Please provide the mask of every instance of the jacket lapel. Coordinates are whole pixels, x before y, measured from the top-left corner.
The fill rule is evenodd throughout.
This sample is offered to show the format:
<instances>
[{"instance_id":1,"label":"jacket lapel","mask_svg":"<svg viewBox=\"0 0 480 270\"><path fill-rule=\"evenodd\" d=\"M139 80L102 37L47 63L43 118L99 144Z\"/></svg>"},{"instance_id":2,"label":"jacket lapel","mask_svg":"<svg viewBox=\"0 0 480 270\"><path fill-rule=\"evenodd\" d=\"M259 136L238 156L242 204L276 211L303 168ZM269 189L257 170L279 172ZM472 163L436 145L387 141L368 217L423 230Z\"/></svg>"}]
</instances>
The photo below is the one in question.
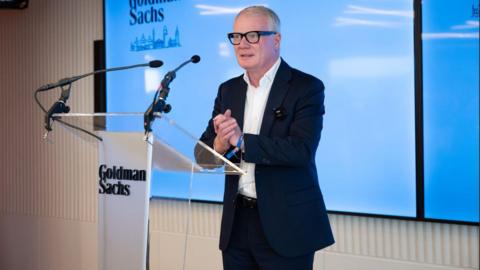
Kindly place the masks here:
<instances>
[{"instance_id":1,"label":"jacket lapel","mask_svg":"<svg viewBox=\"0 0 480 270\"><path fill-rule=\"evenodd\" d=\"M265 109L264 113L261 127L260 131L260 135L268 136L270 132L272 126L275 119L274 110L275 109L280 107L288 91L289 87L288 81L289 83L291 76L291 70L288 64L282 59L278 70L271 88ZM244 110L244 103L243 101L242 115ZM242 126L243 124L243 114L242 116Z\"/></svg>"},{"instance_id":2,"label":"jacket lapel","mask_svg":"<svg viewBox=\"0 0 480 270\"><path fill-rule=\"evenodd\" d=\"M233 97L232 102L231 102L229 107L225 108L227 109L231 109L232 113L232 116L236 119L239 126L242 131L243 129L244 115L246 98L246 94L248 86L246 82L243 80L243 76L239 76L238 88L236 88L240 90L230 91L233 93Z\"/></svg>"}]
</instances>

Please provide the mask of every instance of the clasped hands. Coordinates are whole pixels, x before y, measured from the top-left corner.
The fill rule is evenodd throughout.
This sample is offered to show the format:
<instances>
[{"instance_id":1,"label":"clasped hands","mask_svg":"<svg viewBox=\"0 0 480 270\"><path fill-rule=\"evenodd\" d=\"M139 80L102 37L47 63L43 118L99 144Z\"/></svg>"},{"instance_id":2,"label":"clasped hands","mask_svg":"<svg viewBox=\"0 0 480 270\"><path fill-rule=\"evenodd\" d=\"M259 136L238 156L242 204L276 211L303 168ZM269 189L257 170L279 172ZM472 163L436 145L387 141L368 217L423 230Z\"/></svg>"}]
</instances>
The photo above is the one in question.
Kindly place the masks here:
<instances>
[{"instance_id":1,"label":"clasped hands","mask_svg":"<svg viewBox=\"0 0 480 270\"><path fill-rule=\"evenodd\" d=\"M242 134L242 132L239 127L236 119L231 116L231 110L227 109L224 114L219 114L213 118L213 122L214 128L216 135L214 142L214 149L219 153L223 154L232 146L236 146L237 143Z\"/></svg>"}]
</instances>

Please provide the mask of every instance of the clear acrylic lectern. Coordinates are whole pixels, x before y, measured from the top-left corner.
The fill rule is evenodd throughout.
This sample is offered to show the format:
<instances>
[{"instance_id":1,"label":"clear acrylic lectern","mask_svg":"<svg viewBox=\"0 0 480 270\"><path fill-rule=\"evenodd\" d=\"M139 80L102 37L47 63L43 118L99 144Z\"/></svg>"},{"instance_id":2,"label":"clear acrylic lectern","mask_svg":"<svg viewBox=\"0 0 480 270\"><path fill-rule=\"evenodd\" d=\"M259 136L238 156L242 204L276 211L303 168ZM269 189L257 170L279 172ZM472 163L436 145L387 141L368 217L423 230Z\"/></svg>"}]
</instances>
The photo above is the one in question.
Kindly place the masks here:
<instances>
[{"instance_id":1,"label":"clear acrylic lectern","mask_svg":"<svg viewBox=\"0 0 480 270\"><path fill-rule=\"evenodd\" d=\"M231 162L200 141L174 121L158 114L153 127L154 132L147 135L142 132L131 132L131 130L143 130L143 113L111 113L77 114L54 114L53 133L68 131L73 136L96 145L98 149L98 157L97 178L91 180L98 181L98 227L99 269L105 270L134 269L147 269L147 253L150 192L152 174L158 172L172 172L189 178L189 189L196 174L244 174L237 164ZM185 242L189 231L191 189L186 192L188 200L187 227L185 231ZM184 258L180 269L185 267L186 249L180 254L171 255Z\"/></svg>"}]
</instances>

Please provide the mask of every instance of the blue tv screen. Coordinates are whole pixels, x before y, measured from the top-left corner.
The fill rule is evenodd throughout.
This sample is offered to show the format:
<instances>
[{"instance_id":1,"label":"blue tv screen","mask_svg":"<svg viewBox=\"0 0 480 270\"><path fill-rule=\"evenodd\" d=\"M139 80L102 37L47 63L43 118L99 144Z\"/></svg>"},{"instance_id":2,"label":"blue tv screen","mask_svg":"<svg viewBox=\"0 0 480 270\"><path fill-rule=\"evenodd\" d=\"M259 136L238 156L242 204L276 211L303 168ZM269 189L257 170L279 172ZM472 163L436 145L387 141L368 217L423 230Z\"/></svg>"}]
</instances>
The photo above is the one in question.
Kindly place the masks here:
<instances>
[{"instance_id":1,"label":"blue tv screen","mask_svg":"<svg viewBox=\"0 0 480 270\"><path fill-rule=\"evenodd\" d=\"M234 50L225 35L233 30L234 17L242 8L252 5L265 5L276 11L281 20L281 56L291 66L318 77L324 82L326 111L322 136L316 155L316 162L320 185L328 210L408 217L416 217L415 71L414 50L414 16L412 0L381 1L367 0L356 2L343 0L335 1L299 1L291 2L268 0L261 2L250 1L190 0L166 1L105 0L105 28L106 64L108 68L147 62L158 58L166 64L157 69L149 68L107 73L107 112L144 112L151 102L160 82L166 73L194 55L200 55L201 61L197 64L191 64L178 71L176 79L171 83L168 101L174 109L167 116L199 138L211 116L214 100L220 83L243 73L236 61ZM152 180L152 196L175 198L191 197L198 200L222 202L224 180L222 175L197 175L190 187L190 178L156 171ZM120 124L108 125L109 130L143 131L143 121ZM173 142L179 139L172 135L168 140ZM441 218L458 218L446 215Z\"/></svg>"}]
</instances>

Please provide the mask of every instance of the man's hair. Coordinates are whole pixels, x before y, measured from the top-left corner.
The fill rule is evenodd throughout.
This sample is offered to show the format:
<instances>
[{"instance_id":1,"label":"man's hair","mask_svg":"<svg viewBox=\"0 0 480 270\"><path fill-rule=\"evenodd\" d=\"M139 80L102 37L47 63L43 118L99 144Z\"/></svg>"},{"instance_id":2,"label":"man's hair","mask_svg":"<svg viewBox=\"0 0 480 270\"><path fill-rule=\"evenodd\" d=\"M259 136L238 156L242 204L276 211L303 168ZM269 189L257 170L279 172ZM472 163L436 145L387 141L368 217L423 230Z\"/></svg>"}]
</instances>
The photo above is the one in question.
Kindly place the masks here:
<instances>
[{"instance_id":1,"label":"man's hair","mask_svg":"<svg viewBox=\"0 0 480 270\"><path fill-rule=\"evenodd\" d=\"M259 15L268 17L270 22L270 26L272 27L272 31L280 32L280 20L277 14L271 9L267 7L263 6L252 6L245 8L238 13L235 19L235 20L242 15L253 15L257 16Z\"/></svg>"}]
</instances>

